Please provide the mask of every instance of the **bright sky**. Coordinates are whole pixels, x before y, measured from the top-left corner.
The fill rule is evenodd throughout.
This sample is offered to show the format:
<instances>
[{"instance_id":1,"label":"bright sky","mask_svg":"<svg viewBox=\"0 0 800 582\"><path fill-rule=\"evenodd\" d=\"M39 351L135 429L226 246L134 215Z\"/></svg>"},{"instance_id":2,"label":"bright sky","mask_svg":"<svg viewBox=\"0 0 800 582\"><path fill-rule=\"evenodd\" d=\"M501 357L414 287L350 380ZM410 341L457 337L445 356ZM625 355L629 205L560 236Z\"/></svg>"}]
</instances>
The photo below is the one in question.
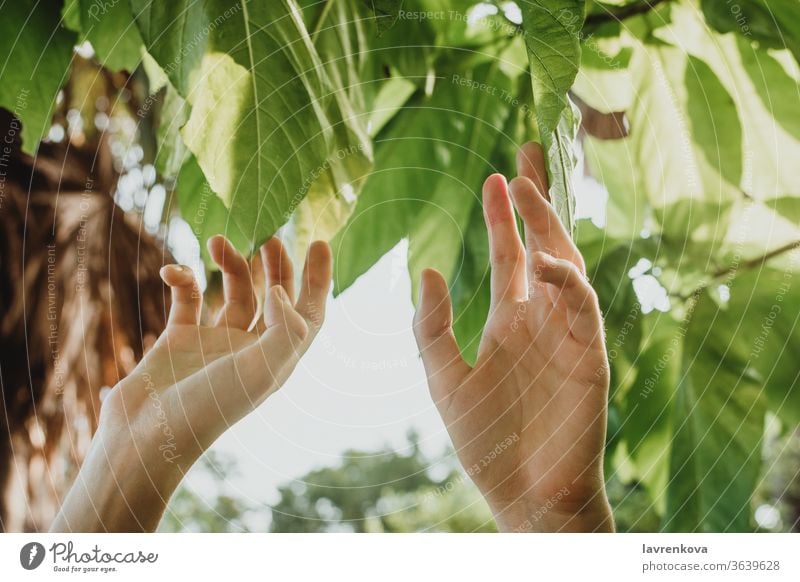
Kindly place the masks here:
<instances>
[{"instance_id":1,"label":"bright sky","mask_svg":"<svg viewBox=\"0 0 800 582\"><path fill-rule=\"evenodd\" d=\"M425 376L411 329L413 310L410 298L410 281L406 267L407 244L401 243L337 299L329 298L326 320L320 333L287 383L254 412L227 432L212 449L236 460L240 475L228 478L231 493L253 502L272 502L277 500L276 487L315 468L336 464L346 449L377 450L387 445L400 450L407 446L406 433L413 428L419 432L423 449L432 456L442 453L450 442L428 393ZM201 475L190 475L186 482L200 495L209 491Z\"/></svg>"}]
</instances>

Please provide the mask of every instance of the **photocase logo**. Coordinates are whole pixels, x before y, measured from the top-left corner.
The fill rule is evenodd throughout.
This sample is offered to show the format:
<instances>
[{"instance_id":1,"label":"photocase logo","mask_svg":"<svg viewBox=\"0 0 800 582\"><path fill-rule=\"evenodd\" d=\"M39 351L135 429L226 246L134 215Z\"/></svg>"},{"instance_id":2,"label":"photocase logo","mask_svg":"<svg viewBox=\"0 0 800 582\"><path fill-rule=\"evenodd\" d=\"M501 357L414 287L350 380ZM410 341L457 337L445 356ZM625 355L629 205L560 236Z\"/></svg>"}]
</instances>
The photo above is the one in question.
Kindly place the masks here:
<instances>
[{"instance_id":1,"label":"photocase logo","mask_svg":"<svg viewBox=\"0 0 800 582\"><path fill-rule=\"evenodd\" d=\"M40 566L45 557L45 549L43 545L37 542L30 542L23 546L20 552L20 562L23 568L27 570L33 570Z\"/></svg>"}]
</instances>

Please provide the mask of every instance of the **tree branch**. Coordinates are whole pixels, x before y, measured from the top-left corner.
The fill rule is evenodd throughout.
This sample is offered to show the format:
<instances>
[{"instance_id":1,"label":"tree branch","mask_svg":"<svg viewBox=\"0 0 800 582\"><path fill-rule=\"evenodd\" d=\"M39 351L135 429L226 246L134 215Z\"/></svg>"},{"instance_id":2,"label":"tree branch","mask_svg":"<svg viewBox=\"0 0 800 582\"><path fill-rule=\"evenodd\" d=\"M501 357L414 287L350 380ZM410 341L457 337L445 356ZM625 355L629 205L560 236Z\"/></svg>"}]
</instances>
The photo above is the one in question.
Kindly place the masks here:
<instances>
[{"instance_id":1,"label":"tree branch","mask_svg":"<svg viewBox=\"0 0 800 582\"><path fill-rule=\"evenodd\" d=\"M739 264L730 266L717 271L712 274L712 280L723 278L733 274L741 270L749 270L761 266L773 258L800 247L800 240L795 240L773 250L768 252L762 256L751 259Z\"/></svg>"},{"instance_id":2,"label":"tree branch","mask_svg":"<svg viewBox=\"0 0 800 582\"><path fill-rule=\"evenodd\" d=\"M596 27L606 23L619 21L641 14L648 12L654 9L659 5L670 0L644 0L641 2L627 5L617 8L613 8L606 9L606 12L587 15L585 26Z\"/></svg>"},{"instance_id":3,"label":"tree branch","mask_svg":"<svg viewBox=\"0 0 800 582\"><path fill-rule=\"evenodd\" d=\"M796 249L800 247L800 240L795 240L770 251L761 256L750 259L738 264L733 265L723 268L711 273L707 282L697 287L691 293L682 295L680 294L675 295L680 299L686 300L697 296L713 282L736 274L741 271L747 271L761 266L776 257Z\"/></svg>"}]
</instances>

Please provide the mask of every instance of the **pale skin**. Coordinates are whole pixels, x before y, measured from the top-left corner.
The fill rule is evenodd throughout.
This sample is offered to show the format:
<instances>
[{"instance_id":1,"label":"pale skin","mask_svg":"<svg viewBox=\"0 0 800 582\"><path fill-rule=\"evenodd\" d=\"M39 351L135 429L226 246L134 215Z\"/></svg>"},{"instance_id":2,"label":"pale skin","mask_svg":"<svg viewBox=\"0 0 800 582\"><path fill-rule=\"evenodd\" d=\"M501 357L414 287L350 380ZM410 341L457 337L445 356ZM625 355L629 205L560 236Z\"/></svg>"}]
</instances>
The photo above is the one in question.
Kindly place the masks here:
<instances>
[{"instance_id":1,"label":"pale skin","mask_svg":"<svg viewBox=\"0 0 800 582\"><path fill-rule=\"evenodd\" d=\"M547 188L541 150L534 144L525 145L518 156L519 176L508 186L502 175L489 176L484 187L484 205L490 239L492 306L474 368L463 362L452 332L452 313L446 281L433 269L423 272L420 304L414 328L434 401L441 414L462 463L485 497L501 531L613 531L613 523L603 487L602 459L605 431L608 370L597 298L583 275L583 260L543 195ZM79 474L51 528L55 531L155 531L170 497L189 468L219 436L280 388L297 364L321 326L331 279L331 252L326 243L316 242L310 248L296 298L291 261L279 240L273 238L260 249L268 290L260 310L249 262L222 236L209 240L209 253L222 271L225 303L213 326L200 326L202 298L190 269L172 264L160 273L171 290L173 301L166 329L134 371L114 388L103 403L97 432ZM527 243L523 245L515 225L513 203L525 223Z\"/></svg>"},{"instance_id":2,"label":"pale skin","mask_svg":"<svg viewBox=\"0 0 800 582\"><path fill-rule=\"evenodd\" d=\"M483 203L490 244L491 270L491 306L475 365L471 367L462 358L452 330L452 312L447 283L437 271L427 269L422 275L420 304L415 320L415 331L433 399L448 430L461 463L485 497L501 531L613 531L613 521L604 488L603 465L609 373L600 311L596 295L585 277L584 261L545 196L548 190L542 149L532 142L522 148L517 158L518 176L509 185L501 174L490 175L483 187ZM524 222L525 242L520 237L515 220L514 207Z\"/></svg>"},{"instance_id":3,"label":"pale skin","mask_svg":"<svg viewBox=\"0 0 800 582\"><path fill-rule=\"evenodd\" d=\"M209 252L223 273L225 303L213 326L199 326L202 298L190 269L174 265L163 267L161 276L172 292L172 305L166 329L138 366L112 390L103 403L98 430L83 466L52 526L52 531L154 531L170 497L188 469L223 432L254 409L282 385L312 341L322 322L331 279L332 259L327 243L315 242L309 251L299 293L295 301L291 261L279 240L274 238L260 249L269 284L261 318L256 319L257 305L249 263L223 236L209 240Z\"/></svg>"}]
</instances>

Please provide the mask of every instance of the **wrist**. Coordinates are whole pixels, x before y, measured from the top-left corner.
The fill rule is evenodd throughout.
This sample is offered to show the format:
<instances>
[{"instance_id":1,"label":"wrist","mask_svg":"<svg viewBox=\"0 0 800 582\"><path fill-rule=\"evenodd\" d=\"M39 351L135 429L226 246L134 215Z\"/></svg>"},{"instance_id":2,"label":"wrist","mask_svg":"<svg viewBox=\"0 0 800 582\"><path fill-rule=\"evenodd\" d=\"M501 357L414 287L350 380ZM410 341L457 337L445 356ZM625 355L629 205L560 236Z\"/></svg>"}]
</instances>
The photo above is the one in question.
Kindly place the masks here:
<instances>
[{"instance_id":1,"label":"wrist","mask_svg":"<svg viewBox=\"0 0 800 582\"><path fill-rule=\"evenodd\" d=\"M197 460L197 456L186 451L164 443L153 432L139 433L131 426L105 426L101 422L93 440L91 450L84 464L104 465L115 475L120 475L117 483L121 493L134 489L140 489L153 496L168 497L174 492L188 469Z\"/></svg>"},{"instance_id":2,"label":"wrist","mask_svg":"<svg viewBox=\"0 0 800 582\"><path fill-rule=\"evenodd\" d=\"M604 490L599 491L588 498L570 499L568 487L564 487L545 499L534 496L524 497L511 501L498 501L489 503L500 531L508 533L581 532L614 532L613 515Z\"/></svg>"},{"instance_id":3,"label":"wrist","mask_svg":"<svg viewBox=\"0 0 800 582\"><path fill-rule=\"evenodd\" d=\"M69 492L52 526L52 531L93 532L155 531L167 504L185 474L184 466L172 455L164 456L158 445L148 438L136 437L131 427L109 426L101 420L100 424L73 486ZM184 461L185 454L179 460Z\"/></svg>"}]
</instances>

